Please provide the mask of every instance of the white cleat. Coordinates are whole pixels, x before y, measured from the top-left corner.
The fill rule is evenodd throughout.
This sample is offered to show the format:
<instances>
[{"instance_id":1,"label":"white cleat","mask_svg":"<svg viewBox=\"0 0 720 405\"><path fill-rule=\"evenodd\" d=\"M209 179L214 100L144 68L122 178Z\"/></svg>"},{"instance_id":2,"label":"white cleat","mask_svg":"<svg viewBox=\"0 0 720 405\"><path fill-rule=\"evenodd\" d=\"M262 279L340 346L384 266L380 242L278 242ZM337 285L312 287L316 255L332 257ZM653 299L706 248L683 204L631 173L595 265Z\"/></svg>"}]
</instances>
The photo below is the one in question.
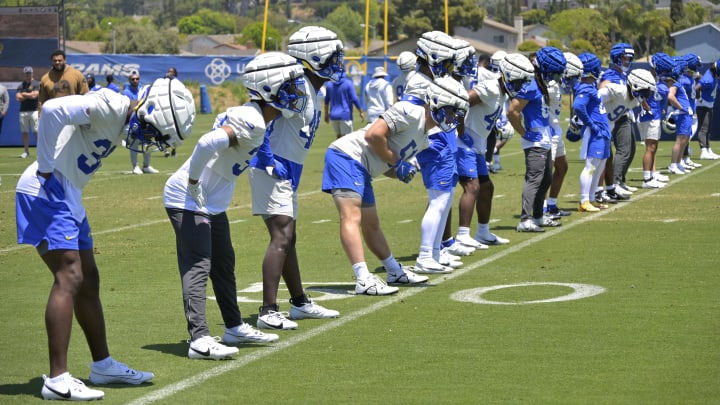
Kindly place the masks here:
<instances>
[{"instance_id":1,"label":"white cleat","mask_svg":"<svg viewBox=\"0 0 720 405\"><path fill-rule=\"evenodd\" d=\"M654 178L648 181L643 181L642 186L642 188L647 189L660 188L664 188L666 185L666 183L660 182Z\"/></svg>"},{"instance_id":2,"label":"white cleat","mask_svg":"<svg viewBox=\"0 0 720 405\"><path fill-rule=\"evenodd\" d=\"M369 277L362 279L356 279L356 285L355 290L356 294L360 295L364 294L365 295L377 296L390 295L398 292L400 290L396 287L388 286L375 275L370 275Z\"/></svg>"},{"instance_id":3,"label":"white cleat","mask_svg":"<svg viewBox=\"0 0 720 405\"><path fill-rule=\"evenodd\" d=\"M493 233L489 233L480 237L476 236L475 239L486 245L503 245L509 243L509 239L503 238L498 236Z\"/></svg>"},{"instance_id":4,"label":"white cleat","mask_svg":"<svg viewBox=\"0 0 720 405\"><path fill-rule=\"evenodd\" d=\"M240 351L235 347L226 346L218 342L219 338L208 336L204 336L191 341L187 356L191 359L220 360L233 358L231 357Z\"/></svg>"},{"instance_id":5,"label":"white cleat","mask_svg":"<svg viewBox=\"0 0 720 405\"><path fill-rule=\"evenodd\" d=\"M445 266L441 264L437 261L431 258L429 259L425 259L417 260L414 267L413 271L418 274L446 274L452 272L453 270L451 267Z\"/></svg>"}]
</instances>

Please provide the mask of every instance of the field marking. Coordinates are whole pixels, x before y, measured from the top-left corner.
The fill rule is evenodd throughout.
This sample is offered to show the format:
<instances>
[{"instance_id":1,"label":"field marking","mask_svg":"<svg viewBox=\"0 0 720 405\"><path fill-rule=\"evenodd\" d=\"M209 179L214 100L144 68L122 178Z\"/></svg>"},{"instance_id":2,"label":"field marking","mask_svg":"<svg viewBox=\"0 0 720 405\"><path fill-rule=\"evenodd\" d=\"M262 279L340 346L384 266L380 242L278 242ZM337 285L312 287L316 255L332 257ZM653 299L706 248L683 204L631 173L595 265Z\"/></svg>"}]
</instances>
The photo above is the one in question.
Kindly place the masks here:
<instances>
[{"instance_id":1,"label":"field marking","mask_svg":"<svg viewBox=\"0 0 720 405\"><path fill-rule=\"evenodd\" d=\"M412 288L404 288L395 295L381 298L371 297L357 297L357 299L379 299L380 301L359 310L346 314L323 325L300 333L249 354L237 357L220 365L140 397L129 403L135 405L142 405L165 399L182 391L200 384L207 380L237 369L287 348L303 342L403 300L423 291L426 287L416 287ZM526 240L487 257L479 261L439 277L428 285L439 285L514 253L552 236L614 212L636 201L640 201L661 191L663 189L650 189L628 201L605 210L584 216L578 220L566 225L532 237ZM668 183L671 185L680 182L692 175L703 171L717 164L693 171L690 175L682 176Z\"/></svg>"},{"instance_id":2,"label":"field marking","mask_svg":"<svg viewBox=\"0 0 720 405\"><path fill-rule=\"evenodd\" d=\"M478 304L505 305L526 305L542 303L549 303L575 300L587 298L604 293L606 289L602 287L594 285L574 283L544 282L528 282L522 283L484 287L459 291L451 295L451 299L461 302L466 302ZM481 297L485 293L502 289L530 286L544 286L546 285L567 287L574 290L572 293L548 299L527 301L497 301L487 300Z\"/></svg>"}]
</instances>

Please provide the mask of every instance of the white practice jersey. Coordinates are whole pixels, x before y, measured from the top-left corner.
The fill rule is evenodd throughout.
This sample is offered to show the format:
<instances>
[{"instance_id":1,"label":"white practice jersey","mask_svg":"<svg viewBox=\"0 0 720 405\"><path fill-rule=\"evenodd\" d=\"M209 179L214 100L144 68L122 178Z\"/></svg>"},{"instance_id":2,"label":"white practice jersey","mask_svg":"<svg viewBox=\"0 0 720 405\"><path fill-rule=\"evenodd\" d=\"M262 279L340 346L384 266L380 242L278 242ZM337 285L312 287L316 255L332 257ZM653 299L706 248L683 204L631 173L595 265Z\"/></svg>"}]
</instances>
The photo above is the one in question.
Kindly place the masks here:
<instances>
[{"instance_id":1,"label":"white practice jersey","mask_svg":"<svg viewBox=\"0 0 720 405\"><path fill-rule=\"evenodd\" d=\"M550 127L552 136L555 137L562 135L562 130L560 126L560 118L562 107L562 93L561 88L557 82L553 80L547 84L547 89L549 97L549 101L548 106Z\"/></svg>"},{"instance_id":2,"label":"white practice jersey","mask_svg":"<svg viewBox=\"0 0 720 405\"><path fill-rule=\"evenodd\" d=\"M206 194L206 205L199 209L187 191L187 187L191 163L195 163L192 159L198 159L197 148L206 144L203 139L210 136L213 132L203 135L196 146L196 150L168 180L165 187L164 198L165 207L183 209L210 214L217 214L226 211L232 199L238 177L249 167L249 162L256 153L264 138L266 126L261 110L257 103L249 102L242 106L233 107L218 115L215 124L214 129L224 126L230 126L235 133L238 144L231 147L228 140L223 140L222 145L217 147L209 160L205 163L199 180ZM210 142L214 145L219 145L219 142Z\"/></svg>"},{"instance_id":3,"label":"white practice jersey","mask_svg":"<svg viewBox=\"0 0 720 405\"><path fill-rule=\"evenodd\" d=\"M627 85L609 82L608 81L603 88L598 90L598 94L601 98L606 108L608 120L612 129L614 125L614 122L624 115L628 113L628 111L639 105L635 100L630 100L628 93Z\"/></svg>"},{"instance_id":4,"label":"white practice jersey","mask_svg":"<svg viewBox=\"0 0 720 405\"><path fill-rule=\"evenodd\" d=\"M321 120L321 111L324 96L314 89L310 81L306 79L304 91L309 97L304 111L299 113L290 113L286 112L275 120L268 127L270 146L273 155L279 156L302 166L312 145Z\"/></svg>"},{"instance_id":5,"label":"white practice jersey","mask_svg":"<svg viewBox=\"0 0 720 405\"><path fill-rule=\"evenodd\" d=\"M404 91L404 96L412 96L424 101L427 93L427 90L431 84L433 80L429 77L422 73L417 71L411 73L408 77L408 81Z\"/></svg>"},{"instance_id":6,"label":"white practice jersey","mask_svg":"<svg viewBox=\"0 0 720 405\"><path fill-rule=\"evenodd\" d=\"M507 97L501 89L499 81L497 78L482 81L478 83L472 88L478 95L481 101L479 104L471 106L465 118L465 133L471 136L474 142L473 147L478 152L484 153L484 148L487 138L494 127L504 108Z\"/></svg>"},{"instance_id":7,"label":"white practice jersey","mask_svg":"<svg viewBox=\"0 0 720 405\"><path fill-rule=\"evenodd\" d=\"M52 172L54 168L59 172L74 186L81 190L87 184L92 176L101 167L101 160L114 151L125 135L127 115L130 99L106 88L83 95L75 95L49 100L43 105L38 132L42 139L38 148L38 164L40 172Z\"/></svg>"},{"instance_id":8,"label":"white practice jersey","mask_svg":"<svg viewBox=\"0 0 720 405\"><path fill-rule=\"evenodd\" d=\"M389 148L403 160L407 161L413 157L420 151L429 146L425 130L425 107L416 105L406 101L400 101L392 106L389 110L382 114L382 118L388 125L390 132L388 143ZM362 164L373 178L385 173L392 167L371 151L365 139L365 135L369 126L340 138L332 143L330 147L341 151Z\"/></svg>"},{"instance_id":9,"label":"white practice jersey","mask_svg":"<svg viewBox=\"0 0 720 405\"><path fill-rule=\"evenodd\" d=\"M393 80L392 84L394 97L395 97L395 101L399 101L405 93L405 89L407 82L409 76L412 71L401 71L399 75Z\"/></svg>"}]
</instances>

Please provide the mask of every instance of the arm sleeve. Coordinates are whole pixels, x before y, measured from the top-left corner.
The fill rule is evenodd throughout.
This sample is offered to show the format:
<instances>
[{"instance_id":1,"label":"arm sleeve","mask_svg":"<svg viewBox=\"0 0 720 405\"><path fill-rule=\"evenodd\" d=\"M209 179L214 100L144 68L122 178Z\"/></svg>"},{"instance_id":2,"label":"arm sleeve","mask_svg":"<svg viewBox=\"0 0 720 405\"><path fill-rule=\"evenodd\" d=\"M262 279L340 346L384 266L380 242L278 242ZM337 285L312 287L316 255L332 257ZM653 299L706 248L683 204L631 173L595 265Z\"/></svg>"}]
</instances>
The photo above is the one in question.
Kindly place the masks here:
<instances>
[{"instance_id":1,"label":"arm sleeve","mask_svg":"<svg viewBox=\"0 0 720 405\"><path fill-rule=\"evenodd\" d=\"M229 138L227 132L221 127L203 135L198 141L194 149L190 159L189 172L189 178L195 180L199 179L203 170L209 161L210 161L217 151L229 148L230 144Z\"/></svg>"},{"instance_id":2,"label":"arm sleeve","mask_svg":"<svg viewBox=\"0 0 720 405\"><path fill-rule=\"evenodd\" d=\"M260 146L253 160L253 167L259 168L263 170L267 167L274 166L274 155L270 147L269 135L266 131L263 142Z\"/></svg>"}]
</instances>

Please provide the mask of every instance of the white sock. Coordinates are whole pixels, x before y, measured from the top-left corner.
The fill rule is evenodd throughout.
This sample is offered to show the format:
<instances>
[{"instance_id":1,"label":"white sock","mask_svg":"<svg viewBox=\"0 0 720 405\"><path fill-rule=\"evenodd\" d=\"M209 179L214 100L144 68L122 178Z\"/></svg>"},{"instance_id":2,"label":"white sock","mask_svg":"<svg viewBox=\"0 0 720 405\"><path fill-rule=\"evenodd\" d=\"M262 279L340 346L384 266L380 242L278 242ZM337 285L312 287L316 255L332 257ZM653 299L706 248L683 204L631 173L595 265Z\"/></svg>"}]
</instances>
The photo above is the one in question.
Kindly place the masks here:
<instances>
[{"instance_id":1,"label":"white sock","mask_svg":"<svg viewBox=\"0 0 720 405\"><path fill-rule=\"evenodd\" d=\"M104 359L99 361L94 362L92 366L99 369L105 369L109 367L112 363L112 358L113 357L109 356Z\"/></svg>"},{"instance_id":2,"label":"white sock","mask_svg":"<svg viewBox=\"0 0 720 405\"><path fill-rule=\"evenodd\" d=\"M470 228L468 227L464 227L460 226L459 228L458 226L458 231L457 236L461 236L468 235L469 237Z\"/></svg>"},{"instance_id":3,"label":"white sock","mask_svg":"<svg viewBox=\"0 0 720 405\"><path fill-rule=\"evenodd\" d=\"M367 267L367 266L366 262L360 262L352 265L353 270L357 279L364 279L370 277L371 275Z\"/></svg>"},{"instance_id":4,"label":"white sock","mask_svg":"<svg viewBox=\"0 0 720 405\"><path fill-rule=\"evenodd\" d=\"M402 272L402 270L401 266L397 260L396 260L392 254L390 256L385 259L381 260L383 265L388 272L394 272L392 273Z\"/></svg>"},{"instance_id":5,"label":"white sock","mask_svg":"<svg viewBox=\"0 0 720 405\"><path fill-rule=\"evenodd\" d=\"M476 234L476 239L479 238L486 236L490 234L489 227L489 222L488 224L484 224L478 223L478 228Z\"/></svg>"}]
</instances>

